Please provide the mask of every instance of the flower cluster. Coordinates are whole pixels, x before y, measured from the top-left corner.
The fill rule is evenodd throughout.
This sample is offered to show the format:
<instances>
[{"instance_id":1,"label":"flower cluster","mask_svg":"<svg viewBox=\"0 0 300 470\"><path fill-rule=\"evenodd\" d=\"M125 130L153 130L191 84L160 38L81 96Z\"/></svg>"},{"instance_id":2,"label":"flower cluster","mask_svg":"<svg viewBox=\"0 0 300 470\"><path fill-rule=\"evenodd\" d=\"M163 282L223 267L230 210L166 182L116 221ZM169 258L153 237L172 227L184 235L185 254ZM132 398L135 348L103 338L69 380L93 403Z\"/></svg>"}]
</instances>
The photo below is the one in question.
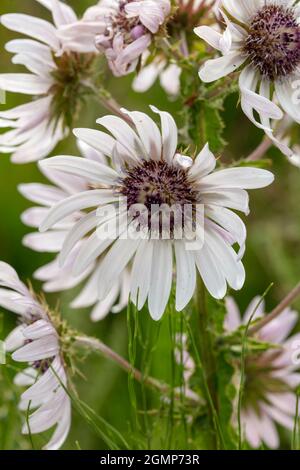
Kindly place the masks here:
<instances>
[{"instance_id":1,"label":"flower cluster","mask_svg":"<svg viewBox=\"0 0 300 470\"><path fill-rule=\"evenodd\" d=\"M44 448L48 450L54 450L60 448L67 437L71 424L71 401L67 392L67 376L64 359L61 351L60 340L49 311L45 305L39 301L33 293L20 280L14 269L6 263L0 262L0 306L18 315L19 324L9 335L5 340L6 350L12 353L12 359L16 362L29 364L26 368L17 374L14 380L16 385L28 388L22 394L19 409L30 415L23 426L23 434L34 434L43 432L56 425L56 429L51 439Z\"/></svg>"},{"instance_id":2,"label":"flower cluster","mask_svg":"<svg viewBox=\"0 0 300 470\"><path fill-rule=\"evenodd\" d=\"M295 346L299 347L299 332L289 337L298 320L298 313L287 307L278 318L273 320L259 331L258 337L260 341L279 346L262 353L254 353L247 357L245 365L245 387L241 414L242 428L250 445L256 449L265 443L269 448L278 448L280 443L274 422L292 431L294 427L296 408L295 388L300 385L299 361L294 359L297 354ZM238 308L233 298L226 298L227 314L224 328L230 333L242 325L246 325L252 317L254 321L265 316L265 302L258 297L251 301L242 319Z\"/></svg>"},{"instance_id":3,"label":"flower cluster","mask_svg":"<svg viewBox=\"0 0 300 470\"><path fill-rule=\"evenodd\" d=\"M196 34L214 48L222 53L222 57L211 59L206 62L199 72L200 79L206 82L211 82L235 72L239 74L239 85L241 96L241 106L247 117L257 126L265 131L268 136L288 157L293 158L294 152L281 140L274 135L273 123L283 118L282 110L296 122L300 122L298 90L299 92L300 38L300 19L298 1L277 0L239 1L221 0L223 18L227 28L223 34L207 26L200 26L195 29ZM254 113L258 113L258 121Z\"/></svg>"}]
</instances>

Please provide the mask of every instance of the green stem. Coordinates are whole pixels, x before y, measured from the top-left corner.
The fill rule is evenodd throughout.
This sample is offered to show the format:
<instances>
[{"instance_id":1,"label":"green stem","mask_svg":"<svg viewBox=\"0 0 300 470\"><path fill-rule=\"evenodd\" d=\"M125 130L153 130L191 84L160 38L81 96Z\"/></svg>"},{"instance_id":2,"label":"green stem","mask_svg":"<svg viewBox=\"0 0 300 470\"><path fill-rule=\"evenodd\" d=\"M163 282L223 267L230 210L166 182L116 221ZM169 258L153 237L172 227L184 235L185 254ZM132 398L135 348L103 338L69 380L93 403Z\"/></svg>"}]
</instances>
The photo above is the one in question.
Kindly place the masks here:
<instances>
[{"instance_id":1,"label":"green stem","mask_svg":"<svg viewBox=\"0 0 300 470\"><path fill-rule=\"evenodd\" d=\"M199 338L199 349L201 361L203 368L204 377L206 381L209 394L209 400L212 401L210 408L210 417L212 426L214 430L214 445L217 449L217 437L215 431L215 424L216 414L218 410L218 404L216 386L216 364L213 343L213 339L211 333L210 323L206 305L206 290L204 285L202 279L198 276L196 299L196 304L198 316Z\"/></svg>"}]
</instances>

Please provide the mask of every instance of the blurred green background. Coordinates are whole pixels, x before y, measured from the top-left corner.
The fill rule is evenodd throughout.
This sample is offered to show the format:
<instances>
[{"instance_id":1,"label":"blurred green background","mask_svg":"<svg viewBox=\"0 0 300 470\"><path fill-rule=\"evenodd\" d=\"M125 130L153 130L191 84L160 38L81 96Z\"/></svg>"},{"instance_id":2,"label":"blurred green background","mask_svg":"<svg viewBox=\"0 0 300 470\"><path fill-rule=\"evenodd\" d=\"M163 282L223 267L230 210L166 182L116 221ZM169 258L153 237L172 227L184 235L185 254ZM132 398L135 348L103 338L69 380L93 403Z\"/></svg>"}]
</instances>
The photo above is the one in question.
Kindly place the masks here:
<instances>
[{"instance_id":1,"label":"blurred green background","mask_svg":"<svg viewBox=\"0 0 300 470\"><path fill-rule=\"evenodd\" d=\"M277 178L272 187L251 194L251 213L247 221L248 231L247 251L244 261L247 273L247 280L243 290L235 295L242 311L255 295L263 293L270 283L275 283L267 299L267 305L270 310L300 279L299 255L300 247L300 170L291 166L275 149L269 152L273 159L273 170ZM30 205L17 191L18 183L43 181L35 164L11 165L8 155L2 155L0 162L0 258L13 266L24 280L29 279L38 267L51 260L52 256L33 252L21 245L22 237L29 231L20 220L20 213ZM121 432L133 447L137 446L136 435L143 434L134 418L134 401L128 390L128 377L118 367L96 355L92 355L78 366L85 378L78 376L75 381L79 396L99 414ZM71 311L68 307L69 300L74 297L74 292L68 292L58 297L62 312L72 326L88 334L99 337L122 355L127 356L128 345L126 311L116 316L112 315L100 323L92 324L89 319L89 310ZM17 408L20 391L12 385L13 371L0 365L0 449L31 449L30 440L20 435L21 421ZM262 133L254 128L241 113L237 105L238 96L233 95L226 102L224 113L226 120L225 138L229 143L222 158L223 162L244 157L255 148L262 137ZM142 96L131 91L131 77L117 80L109 77L106 84L121 104L130 109L147 111L149 103L174 112L179 109L178 103L169 101L158 84ZM152 357L152 375L171 381L170 346L168 323L164 321L160 331L148 321L147 312L140 313L144 328L152 329L151 337L159 334ZM106 449L105 443L75 411L72 429L64 449ZM19 12L50 18L49 13L34 0L1 0L0 13ZM4 49L5 42L16 37L15 33L9 32L0 26L1 50L1 73L18 71L10 62L11 56ZM97 105L90 102L75 125L95 127L95 119L106 112ZM164 421L158 418L149 434L152 448L166 448L163 436ZM1 339L14 326L15 318L3 312L1 324ZM54 153L77 154L74 142L71 136L67 141L61 143ZM78 13L95 2L90 0L68 0ZM7 93L7 105L0 105L5 109L24 101L24 97ZM160 399L156 394L146 395L147 407L156 406ZM34 446L39 449L44 443L43 437L34 437ZM52 295L47 297L51 304L56 305L58 296ZM34 286L39 289L39 285L34 281ZM296 305L300 310L300 302Z\"/></svg>"}]
</instances>

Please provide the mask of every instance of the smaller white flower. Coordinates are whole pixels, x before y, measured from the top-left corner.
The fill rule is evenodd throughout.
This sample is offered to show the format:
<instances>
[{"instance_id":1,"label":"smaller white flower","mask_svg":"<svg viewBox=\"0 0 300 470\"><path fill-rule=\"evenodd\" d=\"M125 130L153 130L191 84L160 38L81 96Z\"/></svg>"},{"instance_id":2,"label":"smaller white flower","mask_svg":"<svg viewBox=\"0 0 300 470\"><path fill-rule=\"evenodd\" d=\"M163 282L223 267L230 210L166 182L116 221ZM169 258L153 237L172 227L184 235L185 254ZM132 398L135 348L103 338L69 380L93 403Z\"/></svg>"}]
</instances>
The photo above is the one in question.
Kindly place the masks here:
<instances>
[{"instance_id":1,"label":"smaller white flower","mask_svg":"<svg viewBox=\"0 0 300 470\"><path fill-rule=\"evenodd\" d=\"M153 61L148 64L147 59L150 53L146 52L143 56L144 65L134 79L132 87L135 92L142 93L147 92L154 84L158 77L159 78L160 84L166 93L171 96L178 96L180 89L180 82L181 68L174 63L169 63L162 57L156 57Z\"/></svg>"},{"instance_id":2,"label":"smaller white flower","mask_svg":"<svg viewBox=\"0 0 300 470\"><path fill-rule=\"evenodd\" d=\"M169 0L142 0L138 1L128 0L102 0L95 6L88 9L81 20L60 29L59 34L68 50L94 52L96 47L98 51L103 52L114 75L121 76L131 73L136 67L139 59L152 43L153 35L157 34L160 28L164 24L167 17L170 13L171 7Z\"/></svg>"},{"instance_id":3,"label":"smaller white flower","mask_svg":"<svg viewBox=\"0 0 300 470\"><path fill-rule=\"evenodd\" d=\"M226 27L223 35L214 29L207 26L200 26L195 29L195 33L212 47L220 52L222 56L207 61L198 73L203 82L212 82L228 75L235 71L239 72L239 85L241 96L241 107L246 116L258 127L264 130L278 148L291 159L294 151L274 135L274 122L283 118L282 110L290 116L295 122L300 123L299 94L300 48L300 13L298 1L276 0L257 0L250 2L246 0L221 0L221 10Z\"/></svg>"},{"instance_id":4,"label":"smaller white flower","mask_svg":"<svg viewBox=\"0 0 300 470\"><path fill-rule=\"evenodd\" d=\"M262 328L257 335L258 339L265 342L279 345L279 347L263 352L247 355L245 363L245 385L241 416L242 426L246 438L252 448L257 448L264 444L273 449L279 448L279 437L275 424L276 423L290 430L294 429L294 419L296 408L296 401L295 388L300 384L299 361L294 361L295 345L299 347L300 341L300 334L297 333L290 337L289 336L297 322L299 314L288 307L281 315ZM225 322L225 329L230 333L242 325L246 325L254 313L253 321L264 316L265 306L263 300L258 306L260 298L256 297L251 301L242 319L238 308L233 298L229 297L226 299L227 315Z\"/></svg>"},{"instance_id":5,"label":"smaller white flower","mask_svg":"<svg viewBox=\"0 0 300 470\"><path fill-rule=\"evenodd\" d=\"M44 449L49 450L55 450L60 448L66 440L71 424L71 401L64 387L67 387L67 377L58 334L53 324L46 307L39 302L35 296L20 280L14 269L4 262L0 262L0 306L18 315L19 325L9 335L5 341L6 350L12 353L12 359L17 362L28 363L28 367L16 375L14 381L18 386L29 387L22 395L19 408L26 413L30 412L28 422L24 423L22 431L25 434L34 434L41 433L56 426L54 433Z\"/></svg>"},{"instance_id":6,"label":"smaller white flower","mask_svg":"<svg viewBox=\"0 0 300 470\"><path fill-rule=\"evenodd\" d=\"M0 73L0 89L10 92L18 93L30 96L31 100L26 103L5 111L0 110L0 128L8 130L0 135L0 153L12 153L12 162L17 163L25 163L35 161L48 156L58 143L66 137L69 132L69 116L75 117L79 103L76 99L80 91L80 85L77 80L80 75L85 77L89 70L90 56L82 60L76 55L67 53L63 54L64 46L62 42L58 37L58 29L65 25L76 21L76 15L70 7L57 0L36 0L51 11L53 18L53 24L43 19L23 14L6 14L1 16L1 24L11 30L29 36L29 39L15 39L8 42L5 47L7 51L14 54L11 62L26 67L29 73ZM77 71L76 80L72 81L75 71Z\"/></svg>"}]
</instances>

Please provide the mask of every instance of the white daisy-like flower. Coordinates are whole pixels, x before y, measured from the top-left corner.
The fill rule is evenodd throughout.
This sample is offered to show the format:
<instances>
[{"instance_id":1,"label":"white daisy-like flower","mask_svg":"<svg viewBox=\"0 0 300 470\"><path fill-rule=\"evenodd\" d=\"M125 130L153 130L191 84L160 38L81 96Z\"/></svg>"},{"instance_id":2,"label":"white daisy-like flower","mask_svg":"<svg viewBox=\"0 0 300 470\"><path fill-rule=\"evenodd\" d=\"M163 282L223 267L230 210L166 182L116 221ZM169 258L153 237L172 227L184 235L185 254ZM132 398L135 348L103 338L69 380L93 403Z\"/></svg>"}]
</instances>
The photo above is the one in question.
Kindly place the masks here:
<instances>
[{"instance_id":1,"label":"white daisy-like flower","mask_svg":"<svg viewBox=\"0 0 300 470\"><path fill-rule=\"evenodd\" d=\"M84 242L84 237L71 250L63 267L60 265L58 257L46 265L41 267L34 273L34 277L43 282L43 292L59 292L71 289L84 283L83 287L70 306L75 309L93 307L91 313L91 320L96 321L104 319L109 312L118 313L127 306L129 295L130 272L126 269L116 281L108 294L102 301L98 300L96 283L97 279L97 264L96 260L75 277L72 273L72 266ZM53 185L38 183L21 184L18 189L25 198L37 205L25 211L22 215L22 220L25 225L36 229L46 216L50 207L78 193L87 191L93 187L94 182L77 176L65 174L51 169L42 168L42 173ZM68 234L79 220L84 216L84 212L79 212L64 219L45 235L35 232L27 234L22 241L25 246L37 252L44 252L59 253ZM104 165L108 164L105 156L99 151L95 150L82 142L78 142L78 147L82 155L88 160L98 162Z\"/></svg>"},{"instance_id":2,"label":"white daisy-like flower","mask_svg":"<svg viewBox=\"0 0 300 470\"><path fill-rule=\"evenodd\" d=\"M111 134L89 129L78 129L73 132L80 139L112 159L112 167L78 157L60 156L41 161L41 168L55 170L61 174L70 174L94 183L87 191L77 193L59 202L51 209L40 227L41 232L45 232L66 218L86 209L92 209L73 226L64 242L60 256L62 264L74 247L83 237L87 237L80 249L73 266L73 275L80 274L102 255L97 273L98 294L101 301L105 297L128 264L132 261L130 294L138 309L142 308L148 298L149 312L156 321L161 318L169 299L173 276L173 250L176 258L176 310L181 311L194 294L197 268L209 292L216 298L225 297L227 283L234 289L240 289L244 283L245 273L240 257L232 247L236 243L244 247L246 235L246 230L242 221L231 209L248 213L248 195L245 189L265 187L273 181L273 175L269 171L252 168L233 168L214 172L217 161L206 145L195 160L178 153L178 130L174 120L170 114L151 108L161 116L161 130L147 114L122 110L131 118L134 129L122 119L114 116L106 116L96 121ZM167 232L164 224L170 218ZM191 237L196 233L196 240Z\"/></svg>"},{"instance_id":3,"label":"white daisy-like flower","mask_svg":"<svg viewBox=\"0 0 300 470\"><path fill-rule=\"evenodd\" d=\"M211 82L240 70L239 85L241 96L241 106L243 111L254 124L265 131L283 153L292 158L293 151L283 142L276 138L273 133L274 121L282 119L283 113L278 104L295 122L300 123L299 93L300 39L300 13L298 1L276 0L221 0L223 18L226 23L226 31L222 34L206 26L201 26L195 29L195 33L212 47L222 52L222 57L207 61L199 71L200 78L205 82Z\"/></svg>"},{"instance_id":4,"label":"white daisy-like flower","mask_svg":"<svg viewBox=\"0 0 300 470\"><path fill-rule=\"evenodd\" d=\"M87 73L90 61L89 57L82 58L74 54L62 53L63 44L57 35L58 28L73 22L77 19L75 14L71 8L58 0L36 0L51 11L53 18L54 25L46 20L23 14L6 14L1 16L1 24L9 29L28 36L31 39L18 39L10 41L6 44L6 50L14 54L12 62L26 67L30 73L0 73L0 89L11 92L24 94L32 97L30 101L12 109L0 112L0 128L10 129L0 135L0 153L12 153L12 162L17 163L24 163L38 160L47 156L61 140L65 138L69 131L69 117L76 114L78 102L77 97L80 91L78 81L79 73L83 76ZM75 72L77 78L72 81Z\"/></svg>"},{"instance_id":5,"label":"white daisy-like flower","mask_svg":"<svg viewBox=\"0 0 300 470\"><path fill-rule=\"evenodd\" d=\"M169 0L103 0L93 7L87 9L82 19L75 23L60 29L59 34L69 49L83 51L94 51L95 47L106 56L109 66L115 76L122 76L131 73L136 67L140 58L152 43L153 37L165 23L167 17L170 13L171 7Z\"/></svg>"},{"instance_id":6,"label":"white daisy-like flower","mask_svg":"<svg viewBox=\"0 0 300 470\"><path fill-rule=\"evenodd\" d=\"M245 363L245 382L241 416L242 429L248 442L253 448L257 448L264 444L271 448L278 448L280 443L275 423L289 430L293 430L296 407L296 401L295 388L300 384L299 361L294 359L295 355L299 355L300 333L289 336L297 322L299 314L288 307L281 315L262 328L257 335L257 339L274 345L278 344L279 348L273 348L265 352L260 352L247 355ZM224 328L231 333L242 325L246 325L257 307L253 320L263 317L265 313L265 306L263 300L258 307L260 300L259 296L253 299L242 318L234 300L230 297L226 299L227 315Z\"/></svg>"},{"instance_id":7,"label":"white daisy-like flower","mask_svg":"<svg viewBox=\"0 0 300 470\"><path fill-rule=\"evenodd\" d=\"M28 414L28 420L23 426L22 433L27 434L35 434L44 432L56 426L54 433L43 449L52 450L59 449L66 440L71 424L71 401L64 387L67 387L67 376L63 357L61 352L59 336L48 313L47 309L26 286L19 278L15 270L5 262L0 262L0 306L18 315L19 324L9 335L5 341L6 350L12 353L12 359L17 362L28 363L28 367L16 375L14 381L16 385L29 388L22 394L19 408Z\"/></svg>"}]
</instances>

